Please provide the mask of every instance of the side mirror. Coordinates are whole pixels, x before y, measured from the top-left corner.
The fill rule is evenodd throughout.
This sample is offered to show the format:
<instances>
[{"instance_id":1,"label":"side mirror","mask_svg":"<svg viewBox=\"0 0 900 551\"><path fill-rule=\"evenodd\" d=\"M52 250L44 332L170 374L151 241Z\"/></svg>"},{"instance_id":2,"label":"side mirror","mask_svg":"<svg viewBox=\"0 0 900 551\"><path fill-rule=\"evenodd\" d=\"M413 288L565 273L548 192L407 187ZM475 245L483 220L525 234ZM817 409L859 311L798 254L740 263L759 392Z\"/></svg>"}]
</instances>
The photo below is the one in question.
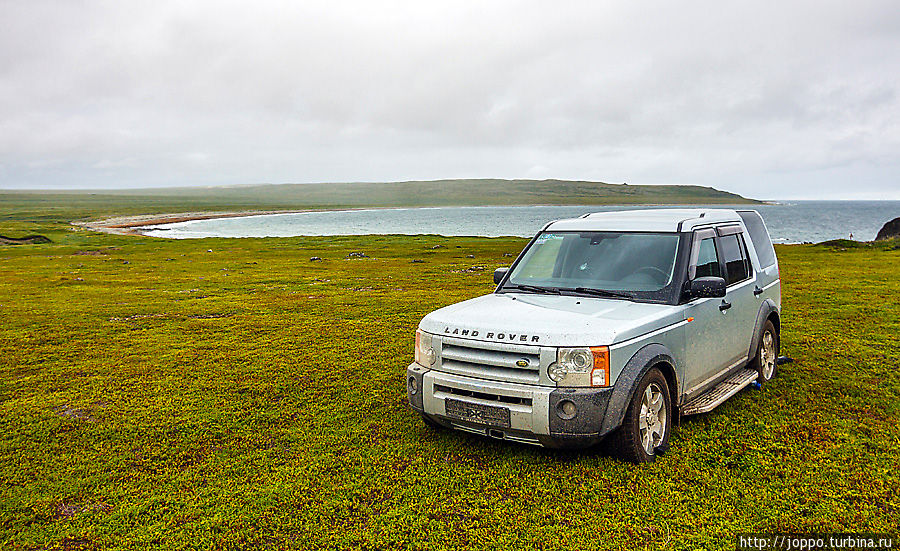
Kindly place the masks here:
<instances>
[{"instance_id":1,"label":"side mirror","mask_svg":"<svg viewBox=\"0 0 900 551\"><path fill-rule=\"evenodd\" d=\"M700 277L691 281L689 293L691 299L698 298L720 298L726 296L726 283L723 277Z\"/></svg>"},{"instance_id":2,"label":"side mirror","mask_svg":"<svg viewBox=\"0 0 900 551\"><path fill-rule=\"evenodd\" d=\"M509 268L503 267L505 268L498 268L493 272L493 278L494 284L499 284L508 272Z\"/></svg>"}]
</instances>

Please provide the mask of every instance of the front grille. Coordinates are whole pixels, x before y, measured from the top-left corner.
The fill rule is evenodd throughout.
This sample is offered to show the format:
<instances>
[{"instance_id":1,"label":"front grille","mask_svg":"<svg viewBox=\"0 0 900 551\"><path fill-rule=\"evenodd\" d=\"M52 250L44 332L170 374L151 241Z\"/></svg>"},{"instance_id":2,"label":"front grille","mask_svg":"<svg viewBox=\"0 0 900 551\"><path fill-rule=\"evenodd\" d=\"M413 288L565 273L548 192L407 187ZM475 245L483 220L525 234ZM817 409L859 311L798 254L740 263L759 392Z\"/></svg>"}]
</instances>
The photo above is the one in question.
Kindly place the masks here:
<instances>
[{"instance_id":1,"label":"front grille","mask_svg":"<svg viewBox=\"0 0 900 551\"><path fill-rule=\"evenodd\" d=\"M491 401L506 404L526 405L531 407L533 399L529 398L510 396L465 390L465 389L450 387L434 383L434 391L459 396Z\"/></svg>"},{"instance_id":2,"label":"front grille","mask_svg":"<svg viewBox=\"0 0 900 551\"><path fill-rule=\"evenodd\" d=\"M528 384L540 384L541 362L541 351L540 347L503 343L497 343L447 337L442 337L441 342L440 360L437 368L443 371L465 376L500 381Z\"/></svg>"}]
</instances>

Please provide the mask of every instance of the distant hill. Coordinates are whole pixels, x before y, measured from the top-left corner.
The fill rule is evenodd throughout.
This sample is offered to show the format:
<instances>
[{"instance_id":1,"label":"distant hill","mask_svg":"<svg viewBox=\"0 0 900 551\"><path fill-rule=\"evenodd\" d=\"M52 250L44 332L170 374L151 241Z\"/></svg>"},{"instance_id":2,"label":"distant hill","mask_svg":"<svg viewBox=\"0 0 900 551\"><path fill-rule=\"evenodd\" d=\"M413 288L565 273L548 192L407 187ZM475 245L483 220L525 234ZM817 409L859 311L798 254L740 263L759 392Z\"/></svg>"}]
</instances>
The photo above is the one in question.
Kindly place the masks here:
<instances>
[{"instance_id":1,"label":"distant hill","mask_svg":"<svg viewBox=\"0 0 900 551\"><path fill-rule=\"evenodd\" d=\"M216 198L239 202L312 206L338 205L345 206L407 206L491 205L651 203L663 204L698 202L731 203L755 202L739 195L701 186L654 186L615 184L585 181L542 180L460 179L454 180L417 181L382 183L267 184L226 187L137 190L120 192L129 195L150 195L157 196L175 194L183 198L195 197L199 198L214 194Z\"/></svg>"},{"instance_id":2,"label":"distant hill","mask_svg":"<svg viewBox=\"0 0 900 551\"><path fill-rule=\"evenodd\" d=\"M701 186L627 185L585 181L539 180L461 179L447 180L370 183L265 184L235 186L131 189L118 191L19 192L0 192L0 201L11 202L26 210L45 208L78 211L90 216L99 216L121 214L227 210L277 210L339 208L501 205L570 205L627 204L756 204L760 202L739 195Z\"/></svg>"}]
</instances>

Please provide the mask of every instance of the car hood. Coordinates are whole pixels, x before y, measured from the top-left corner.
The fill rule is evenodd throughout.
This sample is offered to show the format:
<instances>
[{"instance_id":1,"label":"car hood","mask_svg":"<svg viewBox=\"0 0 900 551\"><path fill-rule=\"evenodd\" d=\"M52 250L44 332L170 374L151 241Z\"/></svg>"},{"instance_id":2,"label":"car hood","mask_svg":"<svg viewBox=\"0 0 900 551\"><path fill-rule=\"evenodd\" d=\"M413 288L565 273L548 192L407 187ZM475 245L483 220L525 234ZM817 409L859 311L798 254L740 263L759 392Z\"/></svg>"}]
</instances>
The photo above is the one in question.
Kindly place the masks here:
<instances>
[{"instance_id":1,"label":"car hood","mask_svg":"<svg viewBox=\"0 0 900 551\"><path fill-rule=\"evenodd\" d=\"M548 346L593 346L614 344L634 338L683 320L683 310L676 306L633 302L620 299L516 293L486 295L445 307L428 314L418 326L424 331L439 335L489 341Z\"/></svg>"}]
</instances>

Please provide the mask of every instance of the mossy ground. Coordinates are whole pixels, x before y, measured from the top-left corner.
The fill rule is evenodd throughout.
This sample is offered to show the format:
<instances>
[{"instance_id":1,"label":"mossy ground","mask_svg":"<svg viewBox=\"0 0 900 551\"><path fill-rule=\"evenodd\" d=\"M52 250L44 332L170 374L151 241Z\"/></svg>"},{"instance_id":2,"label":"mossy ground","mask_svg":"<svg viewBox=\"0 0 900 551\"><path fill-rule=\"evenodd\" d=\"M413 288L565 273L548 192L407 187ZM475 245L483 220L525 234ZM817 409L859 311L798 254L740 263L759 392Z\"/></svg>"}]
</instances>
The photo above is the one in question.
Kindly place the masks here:
<instances>
[{"instance_id":1,"label":"mossy ground","mask_svg":"<svg viewBox=\"0 0 900 551\"><path fill-rule=\"evenodd\" d=\"M411 360L413 332L421 316L436 308L491 291L492 268L509 263L525 240L396 236L176 241L91 234L55 228L53 244L0 247L0 540L2 548L273 548L400 548L731 549L739 532L897 532L900 515L900 369L900 251L881 248L779 247L784 297L783 353L796 358L765 391L746 390L710 414L686 419L674 434L671 450L653 465L627 465L596 451L563 453L426 428L405 403L404 370ZM356 250L370 258L346 258Z\"/></svg>"}]
</instances>

